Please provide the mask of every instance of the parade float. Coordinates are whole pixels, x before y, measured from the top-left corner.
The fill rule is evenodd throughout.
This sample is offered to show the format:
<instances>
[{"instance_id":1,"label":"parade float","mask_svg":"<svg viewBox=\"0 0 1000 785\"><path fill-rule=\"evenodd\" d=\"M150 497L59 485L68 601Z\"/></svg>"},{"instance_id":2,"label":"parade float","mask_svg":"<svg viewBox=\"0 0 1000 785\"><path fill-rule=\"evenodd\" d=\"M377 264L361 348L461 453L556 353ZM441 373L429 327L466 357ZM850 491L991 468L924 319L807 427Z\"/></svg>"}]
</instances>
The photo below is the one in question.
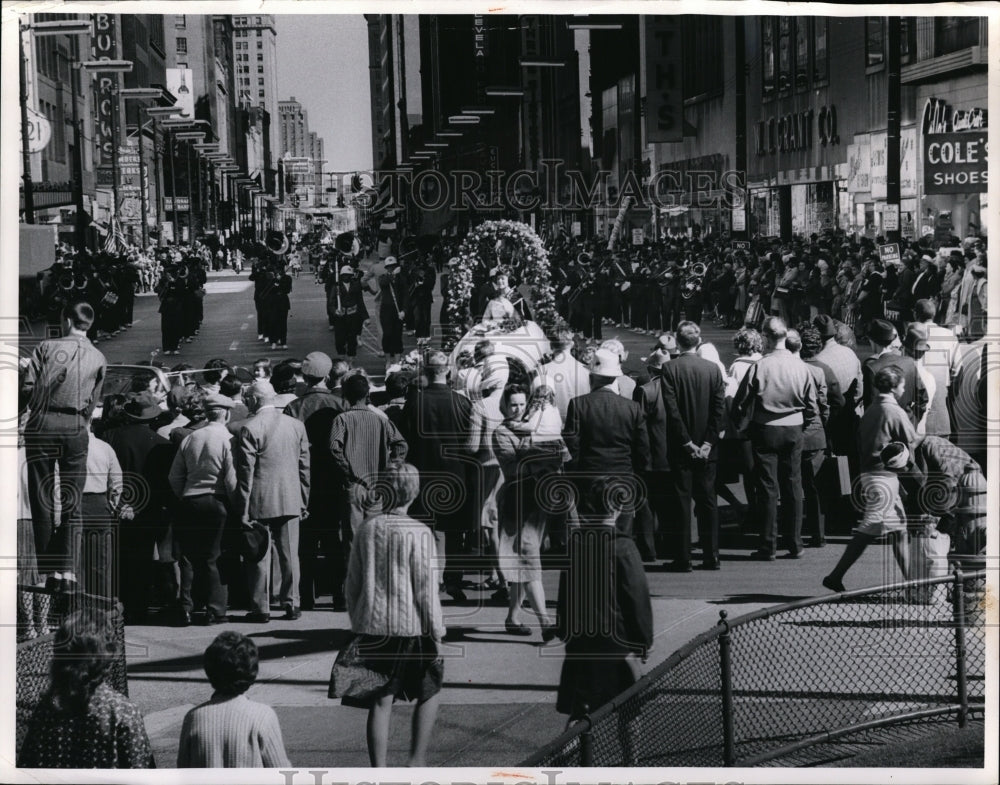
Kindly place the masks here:
<instances>
[{"instance_id":1,"label":"parade float","mask_svg":"<svg viewBox=\"0 0 1000 785\"><path fill-rule=\"evenodd\" d=\"M548 338L560 324L551 282L548 255L539 236L526 224L510 220L486 221L469 233L449 266L447 315L454 330L444 347L451 351L451 366L458 372L474 352L477 343L487 339L493 344L494 358L505 358L513 377L532 373L550 350ZM522 284L510 292L514 313L500 318L485 318L484 314L471 312L476 282L505 275Z\"/></svg>"}]
</instances>

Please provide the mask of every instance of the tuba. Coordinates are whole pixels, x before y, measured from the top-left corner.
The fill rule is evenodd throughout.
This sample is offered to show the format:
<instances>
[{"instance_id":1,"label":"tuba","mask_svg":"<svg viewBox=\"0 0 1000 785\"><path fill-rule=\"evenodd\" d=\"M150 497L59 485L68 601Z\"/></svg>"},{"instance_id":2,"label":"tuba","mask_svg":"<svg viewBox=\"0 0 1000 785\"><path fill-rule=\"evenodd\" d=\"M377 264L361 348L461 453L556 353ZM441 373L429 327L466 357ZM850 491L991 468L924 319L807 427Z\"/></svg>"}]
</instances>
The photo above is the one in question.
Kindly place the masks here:
<instances>
[{"instance_id":1,"label":"tuba","mask_svg":"<svg viewBox=\"0 0 1000 785\"><path fill-rule=\"evenodd\" d=\"M704 280L707 270L706 264L700 262L696 262L689 267L685 272L685 277L682 289L682 298L689 299L702 289Z\"/></svg>"},{"instance_id":2,"label":"tuba","mask_svg":"<svg viewBox=\"0 0 1000 785\"><path fill-rule=\"evenodd\" d=\"M289 248L289 241L287 237L283 232L276 230L272 230L267 233L265 244L268 250L277 256L282 256L288 252Z\"/></svg>"}]
</instances>

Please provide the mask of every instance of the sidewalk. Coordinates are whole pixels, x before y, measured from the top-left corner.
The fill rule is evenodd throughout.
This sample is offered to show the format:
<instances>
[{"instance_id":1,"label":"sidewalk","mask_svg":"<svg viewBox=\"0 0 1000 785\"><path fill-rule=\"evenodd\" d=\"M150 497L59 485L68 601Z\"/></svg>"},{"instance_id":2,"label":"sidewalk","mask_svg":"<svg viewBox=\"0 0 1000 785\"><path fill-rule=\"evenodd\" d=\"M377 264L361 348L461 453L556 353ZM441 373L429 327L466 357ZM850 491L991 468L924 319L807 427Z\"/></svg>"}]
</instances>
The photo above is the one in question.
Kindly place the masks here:
<instances>
[{"instance_id":1,"label":"sidewalk","mask_svg":"<svg viewBox=\"0 0 1000 785\"><path fill-rule=\"evenodd\" d=\"M130 695L143 712L160 768L173 768L182 719L187 710L210 697L211 691L200 665L206 645L223 629L236 629L254 638L260 648L261 664L258 682L247 695L275 707L293 766L340 767L368 765L365 737L366 713L327 698L328 679L336 651L350 637L348 616L323 604L294 623L275 619L265 626L238 622L217 626L180 628L153 626L129 627L126 631ZM466 604L443 603L448 635L445 641L445 685L428 761L429 766L513 766L563 731L566 719L555 711L555 693L564 654L563 645L542 645L538 631L529 639L504 633L505 608L479 605L490 593L472 589ZM757 609L823 593L817 578L829 570L842 551L843 538L820 550L809 550L802 560L763 563L750 561L746 550L723 550L723 571L675 575L647 566L657 640L648 667L656 665L689 640L715 625L723 608L732 618ZM892 560L888 548L872 547L849 575L851 587L875 586L894 578L883 571L884 559ZM390 739L390 765L406 765L411 706L397 703ZM549 608L554 606L558 575L549 569L544 580Z\"/></svg>"}]
</instances>

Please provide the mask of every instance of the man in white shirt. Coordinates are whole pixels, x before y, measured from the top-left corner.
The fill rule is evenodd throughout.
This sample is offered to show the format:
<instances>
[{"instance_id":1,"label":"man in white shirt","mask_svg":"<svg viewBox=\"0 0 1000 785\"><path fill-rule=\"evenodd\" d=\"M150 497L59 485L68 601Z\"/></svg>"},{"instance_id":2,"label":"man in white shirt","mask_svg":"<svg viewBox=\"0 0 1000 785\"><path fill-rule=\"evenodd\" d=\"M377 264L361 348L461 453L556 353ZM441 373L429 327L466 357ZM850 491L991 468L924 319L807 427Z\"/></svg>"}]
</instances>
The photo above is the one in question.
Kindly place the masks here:
<instances>
[{"instance_id":1,"label":"man in white shirt","mask_svg":"<svg viewBox=\"0 0 1000 785\"><path fill-rule=\"evenodd\" d=\"M921 325L926 331L926 342L929 346L923 357L923 367L934 378L936 393L930 404L930 409L927 421L930 434L948 437L951 432L951 424L947 406L947 394L960 368L962 354L958 339L952 330L935 324L933 320L936 312L936 305L932 300L924 299L916 301L913 310L915 323Z\"/></svg>"}]
</instances>

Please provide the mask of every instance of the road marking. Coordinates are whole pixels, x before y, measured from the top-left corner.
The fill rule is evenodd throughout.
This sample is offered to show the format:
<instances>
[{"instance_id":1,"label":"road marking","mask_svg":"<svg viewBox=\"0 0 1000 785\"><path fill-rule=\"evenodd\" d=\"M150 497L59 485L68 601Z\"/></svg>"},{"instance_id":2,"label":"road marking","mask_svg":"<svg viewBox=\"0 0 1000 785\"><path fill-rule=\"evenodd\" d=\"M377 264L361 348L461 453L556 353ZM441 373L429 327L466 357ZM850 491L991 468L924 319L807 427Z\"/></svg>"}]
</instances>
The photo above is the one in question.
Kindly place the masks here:
<instances>
[{"instance_id":1,"label":"road marking","mask_svg":"<svg viewBox=\"0 0 1000 785\"><path fill-rule=\"evenodd\" d=\"M241 331L245 331L248 328L249 324L248 322L243 322L240 328Z\"/></svg>"},{"instance_id":2,"label":"road marking","mask_svg":"<svg viewBox=\"0 0 1000 785\"><path fill-rule=\"evenodd\" d=\"M253 312L246 314L246 318L249 319L254 317L254 313Z\"/></svg>"},{"instance_id":3,"label":"road marking","mask_svg":"<svg viewBox=\"0 0 1000 785\"><path fill-rule=\"evenodd\" d=\"M204 286L206 294L227 294L241 292L247 290L252 286L252 282L246 281L211 281Z\"/></svg>"},{"instance_id":4,"label":"road marking","mask_svg":"<svg viewBox=\"0 0 1000 785\"><path fill-rule=\"evenodd\" d=\"M239 340L234 340L229 347L229 351L236 351L239 344Z\"/></svg>"}]
</instances>

